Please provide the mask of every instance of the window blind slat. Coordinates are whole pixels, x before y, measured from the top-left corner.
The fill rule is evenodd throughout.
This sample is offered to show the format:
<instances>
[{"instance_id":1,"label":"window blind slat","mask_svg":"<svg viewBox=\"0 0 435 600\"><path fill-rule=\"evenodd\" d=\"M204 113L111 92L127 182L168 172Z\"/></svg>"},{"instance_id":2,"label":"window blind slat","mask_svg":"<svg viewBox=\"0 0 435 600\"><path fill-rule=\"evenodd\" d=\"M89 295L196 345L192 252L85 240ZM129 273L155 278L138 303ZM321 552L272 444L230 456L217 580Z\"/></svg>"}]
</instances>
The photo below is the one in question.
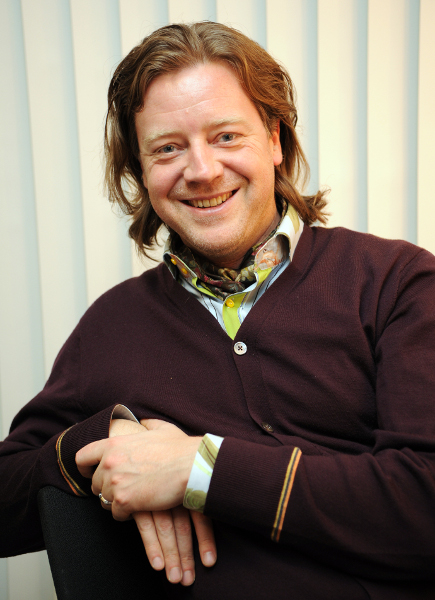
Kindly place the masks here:
<instances>
[{"instance_id":1,"label":"window blind slat","mask_svg":"<svg viewBox=\"0 0 435 600\"><path fill-rule=\"evenodd\" d=\"M87 288L87 303L91 303L105 291L132 275L130 247L127 234L127 220L114 217L114 210L109 209L108 201L103 192L103 165L102 142L104 134L104 123L107 106L107 89L114 70L121 58L121 47L118 2L114 0L101 0L90 2L83 0L75 0L71 5L78 130L80 160L81 192L83 211Z\"/></svg>"},{"instance_id":2,"label":"window blind slat","mask_svg":"<svg viewBox=\"0 0 435 600\"><path fill-rule=\"evenodd\" d=\"M58 350L74 327L87 305L82 207L81 202L80 171L70 15L68 1L42 0L36 3L31 0L23 0L22 4L30 115L37 223L41 283L45 364L47 377Z\"/></svg>"},{"instance_id":3,"label":"window blind slat","mask_svg":"<svg viewBox=\"0 0 435 600\"><path fill-rule=\"evenodd\" d=\"M384 237L409 239L416 242L414 222L416 184L413 163L417 157L409 152L415 145L414 116L409 108L416 105L413 99L416 90L411 86L415 80L413 71L417 67L412 60L414 54L413 47L418 41L412 26L420 3L410 0L369 0L368 76L368 227L370 232Z\"/></svg>"}]
</instances>

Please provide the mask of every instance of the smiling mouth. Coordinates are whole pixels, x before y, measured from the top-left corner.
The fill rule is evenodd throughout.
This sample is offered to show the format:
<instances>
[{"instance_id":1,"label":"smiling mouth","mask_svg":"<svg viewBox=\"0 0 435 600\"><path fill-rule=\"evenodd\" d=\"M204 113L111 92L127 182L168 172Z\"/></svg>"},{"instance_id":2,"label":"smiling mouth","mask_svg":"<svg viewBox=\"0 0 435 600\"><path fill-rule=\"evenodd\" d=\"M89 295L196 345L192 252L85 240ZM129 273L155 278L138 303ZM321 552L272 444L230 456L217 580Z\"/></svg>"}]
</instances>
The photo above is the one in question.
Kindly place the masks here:
<instances>
[{"instance_id":1,"label":"smiling mouth","mask_svg":"<svg viewBox=\"0 0 435 600\"><path fill-rule=\"evenodd\" d=\"M191 206L197 208L207 208L217 206L225 202L234 194L236 190L211 198L207 199L197 199L199 200L194 199L188 200L187 203Z\"/></svg>"}]
</instances>

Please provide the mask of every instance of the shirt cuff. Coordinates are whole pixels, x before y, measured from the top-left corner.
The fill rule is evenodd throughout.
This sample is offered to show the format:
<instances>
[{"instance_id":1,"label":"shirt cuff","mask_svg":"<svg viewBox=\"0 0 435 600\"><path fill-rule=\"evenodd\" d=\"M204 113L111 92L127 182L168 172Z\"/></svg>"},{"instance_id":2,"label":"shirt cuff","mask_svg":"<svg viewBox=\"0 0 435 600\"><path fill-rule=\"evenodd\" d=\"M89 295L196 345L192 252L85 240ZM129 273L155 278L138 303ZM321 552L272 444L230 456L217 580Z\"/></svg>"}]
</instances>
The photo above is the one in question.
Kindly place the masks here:
<instances>
[{"instance_id":1,"label":"shirt cuff","mask_svg":"<svg viewBox=\"0 0 435 600\"><path fill-rule=\"evenodd\" d=\"M224 438L210 434L206 434L203 438L196 454L186 489L183 502L184 507L188 509L203 512L206 502L206 500L214 467L219 450Z\"/></svg>"},{"instance_id":2,"label":"shirt cuff","mask_svg":"<svg viewBox=\"0 0 435 600\"><path fill-rule=\"evenodd\" d=\"M139 423L138 419L137 419L131 411L125 406L121 404L120 404L115 407L115 408L112 414L111 419L111 420L116 419L121 419L135 421L133 422Z\"/></svg>"}]
</instances>

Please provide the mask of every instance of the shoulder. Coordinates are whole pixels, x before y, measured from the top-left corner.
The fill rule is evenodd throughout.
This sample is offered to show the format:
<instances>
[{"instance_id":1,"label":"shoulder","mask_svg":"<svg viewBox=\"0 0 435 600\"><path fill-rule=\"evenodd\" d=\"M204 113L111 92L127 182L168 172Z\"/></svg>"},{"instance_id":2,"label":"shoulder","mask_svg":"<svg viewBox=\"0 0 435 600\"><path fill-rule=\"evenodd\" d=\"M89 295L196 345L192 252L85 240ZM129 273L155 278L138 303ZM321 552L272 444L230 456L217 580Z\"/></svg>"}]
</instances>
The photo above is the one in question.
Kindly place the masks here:
<instances>
[{"instance_id":1,"label":"shoulder","mask_svg":"<svg viewBox=\"0 0 435 600\"><path fill-rule=\"evenodd\" d=\"M153 304L157 302L167 293L172 277L164 264L160 263L159 265L146 271L138 277L133 277L118 284L100 296L88 309L81 320L81 324L102 320L112 319L116 321L128 319L129 314L136 319L138 314L151 310Z\"/></svg>"},{"instance_id":2,"label":"shoulder","mask_svg":"<svg viewBox=\"0 0 435 600\"><path fill-rule=\"evenodd\" d=\"M398 270L405 268L410 262L421 263L435 266L435 257L428 251L407 241L396 239L386 239L371 234L358 232L341 227L332 228L312 227L313 241L313 250L316 256L325 254L325 259L329 259L338 264L364 265L366 269L373 269L377 271L384 269L390 269L394 264Z\"/></svg>"},{"instance_id":3,"label":"shoulder","mask_svg":"<svg viewBox=\"0 0 435 600\"><path fill-rule=\"evenodd\" d=\"M403 240L389 240L372 235L353 231L340 227L334 228L312 227L307 237L311 239L311 250L309 264L309 272L318 284L328 287L347 298L353 295L371 302L386 298L390 301L403 294L422 295L428 298L435 295L435 257L430 252Z\"/></svg>"}]
</instances>

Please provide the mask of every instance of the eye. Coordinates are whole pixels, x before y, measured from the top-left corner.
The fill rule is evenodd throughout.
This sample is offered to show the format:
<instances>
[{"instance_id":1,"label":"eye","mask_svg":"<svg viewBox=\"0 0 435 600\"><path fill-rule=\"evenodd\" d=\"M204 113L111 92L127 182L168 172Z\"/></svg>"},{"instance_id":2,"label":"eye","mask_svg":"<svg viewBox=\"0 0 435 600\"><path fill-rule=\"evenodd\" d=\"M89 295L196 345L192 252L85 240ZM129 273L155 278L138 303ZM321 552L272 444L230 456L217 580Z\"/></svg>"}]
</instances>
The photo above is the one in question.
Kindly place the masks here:
<instances>
[{"instance_id":1,"label":"eye","mask_svg":"<svg viewBox=\"0 0 435 600\"><path fill-rule=\"evenodd\" d=\"M162 153L168 154L173 152L176 150L175 146L171 144L167 144L158 150L157 152Z\"/></svg>"},{"instance_id":2,"label":"eye","mask_svg":"<svg viewBox=\"0 0 435 600\"><path fill-rule=\"evenodd\" d=\"M223 133L220 139L224 142L228 142L232 141L236 138L236 134L232 133Z\"/></svg>"}]
</instances>

